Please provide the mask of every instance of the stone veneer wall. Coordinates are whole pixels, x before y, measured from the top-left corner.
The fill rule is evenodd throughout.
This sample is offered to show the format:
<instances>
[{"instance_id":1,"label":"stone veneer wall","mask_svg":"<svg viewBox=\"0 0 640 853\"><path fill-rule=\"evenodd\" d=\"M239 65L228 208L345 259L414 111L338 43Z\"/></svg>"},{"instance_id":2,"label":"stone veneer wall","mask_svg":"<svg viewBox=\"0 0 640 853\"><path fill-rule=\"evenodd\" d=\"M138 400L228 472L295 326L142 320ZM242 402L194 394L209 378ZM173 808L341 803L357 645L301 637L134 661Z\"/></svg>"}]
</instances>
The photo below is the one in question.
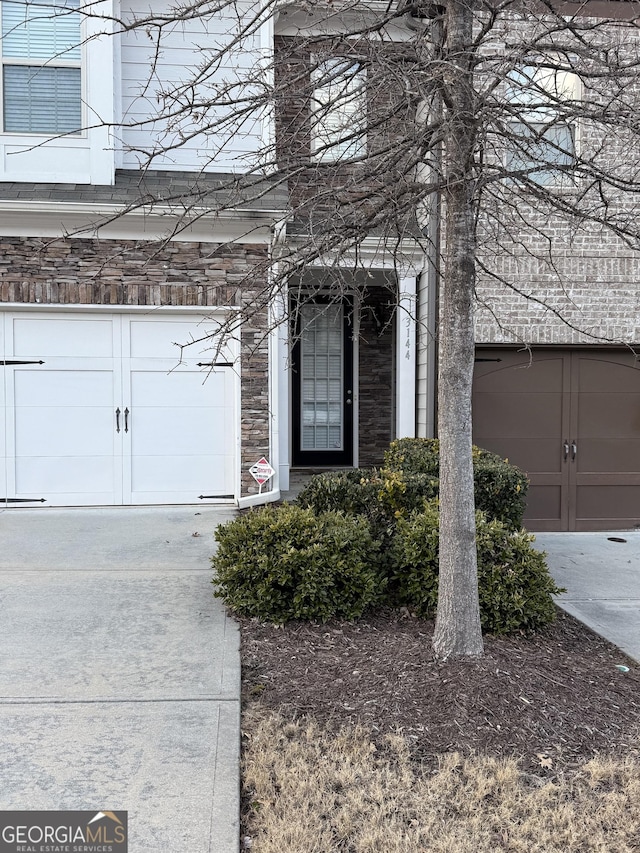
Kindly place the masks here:
<instances>
[{"instance_id":1,"label":"stone veneer wall","mask_svg":"<svg viewBox=\"0 0 640 853\"><path fill-rule=\"evenodd\" d=\"M49 239L4 236L0 241L0 303L25 303L47 305L180 306L200 306L204 309L251 303L252 289L260 287L260 281L252 280L252 273L263 268L268 248L263 244L222 245L193 242L172 242L165 245L111 240ZM268 343L264 331L264 313L259 313L249 319L243 328L241 344L241 456L243 493L255 493L257 487L247 468L269 451L268 374Z\"/></svg>"},{"instance_id":2,"label":"stone veneer wall","mask_svg":"<svg viewBox=\"0 0 640 853\"><path fill-rule=\"evenodd\" d=\"M384 453L393 437L393 418L394 414L393 395L394 390L393 323L389 302L393 303L393 296L386 287L371 287L367 291L361 307L359 350L359 466L364 467L382 465Z\"/></svg>"}]
</instances>

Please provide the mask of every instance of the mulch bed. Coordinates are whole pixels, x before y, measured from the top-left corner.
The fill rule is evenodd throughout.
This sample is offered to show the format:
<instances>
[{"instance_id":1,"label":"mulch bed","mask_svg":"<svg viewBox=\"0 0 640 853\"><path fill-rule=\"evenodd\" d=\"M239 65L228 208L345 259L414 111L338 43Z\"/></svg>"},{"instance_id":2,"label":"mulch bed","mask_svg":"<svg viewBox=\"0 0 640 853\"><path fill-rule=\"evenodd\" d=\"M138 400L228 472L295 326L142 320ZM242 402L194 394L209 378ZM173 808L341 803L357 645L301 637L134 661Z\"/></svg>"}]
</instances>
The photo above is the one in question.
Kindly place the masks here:
<instances>
[{"instance_id":1,"label":"mulch bed","mask_svg":"<svg viewBox=\"0 0 640 853\"><path fill-rule=\"evenodd\" d=\"M352 623L335 621L323 624L293 623L281 628L241 618L243 681L243 701L279 711L289 719L309 715L328 726L361 723L371 729L374 738L382 743L385 733L402 733L412 746L416 758L430 763L441 752L458 751L465 755L481 753L516 757L531 771L556 774L600 753L636 753L640 728L640 666L561 610L555 623L535 636L485 637L485 656L477 662L435 663L431 650L433 623L399 611L383 611ZM630 667L628 674L618 671L616 664Z\"/></svg>"}]
</instances>

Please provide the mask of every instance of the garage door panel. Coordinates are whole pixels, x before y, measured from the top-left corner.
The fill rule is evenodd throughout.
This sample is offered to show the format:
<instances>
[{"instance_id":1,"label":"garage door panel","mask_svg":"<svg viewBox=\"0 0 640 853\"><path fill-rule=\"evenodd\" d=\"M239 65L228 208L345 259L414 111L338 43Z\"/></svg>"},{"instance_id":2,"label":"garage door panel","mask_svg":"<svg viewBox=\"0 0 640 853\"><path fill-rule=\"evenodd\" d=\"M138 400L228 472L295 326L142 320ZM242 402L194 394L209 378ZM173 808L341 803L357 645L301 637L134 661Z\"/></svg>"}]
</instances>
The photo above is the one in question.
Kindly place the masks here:
<instances>
[{"instance_id":1,"label":"garage door panel","mask_svg":"<svg viewBox=\"0 0 640 853\"><path fill-rule=\"evenodd\" d=\"M212 319L203 321L182 319L133 319L129 321L129 334L125 341L127 342L125 355L132 358L169 358L175 363L180 357L200 360L202 356L209 356L204 360L211 361L215 353L212 348L218 326ZM188 344L191 340L197 342L181 349L181 345Z\"/></svg>"},{"instance_id":2,"label":"garage door panel","mask_svg":"<svg viewBox=\"0 0 640 853\"><path fill-rule=\"evenodd\" d=\"M190 500L194 501L204 492L222 495L228 488L233 476L233 468L227 455L223 454L215 454L205 455L197 454L189 455L185 454L171 457L135 456L132 466L132 490L138 502L142 499L163 494L167 495L179 492L190 495Z\"/></svg>"},{"instance_id":3,"label":"garage door panel","mask_svg":"<svg viewBox=\"0 0 640 853\"><path fill-rule=\"evenodd\" d=\"M13 381L14 417L14 444L16 456L30 456L49 457L54 453L59 456L86 456L101 455L106 451L113 456L113 377L111 373L87 371L27 370L15 370Z\"/></svg>"},{"instance_id":4,"label":"garage door panel","mask_svg":"<svg viewBox=\"0 0 640 853\"><path fill-rule=\"evenodd\" d=\"M111 410L114 396L113 367L106 368L102 371L92 370L50 370L46 366L33 369L22 367L14 372L14 389L16 407L59 408L77 408L90 407L101 404Z\"/></svg>"},{"instance_id":5,"label":"garage door panel","mask_svg":"<svg viewBox=\"0 0 640 853\"><path fill-rule=\"evenodd\" d=\"M640 485L595 485L577 487L576 512L577 518L583 521L591 519L607 519L611 521L619 519L628 520L630 527L640 523Z\"/></svg>"},{"instance_id":6,"label":"garage door panel","mask_svg":"<svg viewBox=\"0 0 640 853\"><path fill-rule=\"evenodd\" d=\"M180 409L173 409L150 407L134 407L129 420L133 456L142 455L154 455L152 456L190 454L194 452L194 448L200 449L204 452L211 447L222 448L226 453L232 449L231 434L225 428L227 419L225 410L221 407L192 407Z\"/></svg>"},{"instance_id":7,"label":"garage door panel","mask_svg":"<svg viewBox=\"0 0 640 853\"><path fill-rule=\"evenodd\" d=\"M10 495L7 480L7 447L6 418L0 415L0 503ZM6 370L0 369L0 412L6 412ZM2 317L0 317L0 354L4 360L3 350L1 348L2 343L3 327Z\"/></svg>"},{"instance_id":8,"label":"garage door panel","mask_svg":"<svg viewBox=\"0 0 640 853\"><path fill-rule=\"evenodd\" d=\"M114 356L113 321L110 317L92 319L80 317L72 318L40 318L23 316L14 318L12 324L12 351L15 356L59 357L82 358L110 357Z\"/></svg>"},{"instance_id":9,"label":"garage door panel","mask_svg":"<svg viewBox=\"0 0 640 853\"><path fill-rule=\"evenodd\" d=\"M169 398L173 406L182 407L196 406L208 402L214 403L218 408L226 408L233 400L233 388L228 376L221 372L212 373L208 376L200 372L175 370L175 372L143 371L133 370L132 375L132 398L137 409L150 406L165 406Z\"/></svg>"},{"instance_id":10,"label":"garage door panel","mask_svg":"<svg viewBox=\"0 0 640 853\"><path fill-rule=\"evenodd\" d=\"M567 512L563 509L568 485L564 463L564 445L562 439L562 426L568 411L566 391L570 380L570 372L563 354L546 352L519 353L502 350L481 350L474 372L473 417L473 443L491 450L521 468L530 479L525 517L525 523L538 530L560 530ZM486 357L494 359L488 363L481 360Z\"/></svg>"},{"instance_id":11,"label":"garage door panel","mask_svg":"<svg viewBox=\"0 0 640 853\"><path fill-rule=\"evenodd\" d=\"M579 451L577 456L578 476L582 475L586 472L619 473L627 474L632 471L640 472L640 439L609 438L595 439L587 439L580 437L578 444Z\"/></svg>"},{"instance_id":12,"label":"garage door panel","mask_svg":"<svg viewBox=\"0 0 640 853\"><path fill-rule=\"evenodd\" d=\"M621 437L640 438L640 392L630 392L624 393L617 392L605 393L584 392L579 395L578 421L580 429L579 435L581 439L588 437L599 438L614 435Z\"/></svg>"},{"instance_id":13,"label":"garage door panel","mask_svg":"<svg viewBox=\"0 0 640 853\"><path fill-rule=\"evenodd\" d=\"M148 369L131 371L131 410L130 431L131 453L131 494L133 503L163 502L171 499L189 501L197 500L203 494L216 496L231 495L235 492L235 466L234 375L226 371L212 375L204 381L201 371L153 372ZM165 404L169 398L175 404L170 408Z\"/></svg>"},{"instance_id":14,"label":"garage door panel","mask_svg":"<svg viewBox=\"0 0 640 853\"><path fill-rule=\"evenodd\" d=\"M581 392L594 393L619 393L640 392L640 367L631 353L623 353L616 355L603 353L598 356L588 355L577 353L576 358L579 376L577 390Z\"/></svg>"},{"instance_id":15,"label":"garage door panel","mask_svg":"<svg viewBox=\"0 0 640 853\"><path fill-rule=\"evenodd\" d=\"M555 394L514 392L513 394L484 392L484 388L474 396L473 405L478 424L495 423L501 437L507 438L522 436L523 430L530 431L532 424L535 424L536 435L542 438L555 438L562 415L562 396ZM483 436L482 426L477 429L478 444Z\"/></svg>"},{"instance_id":16,"label":"garage door panel","mask_svg":"<svg viewBox=\"0 0 640 853\"><path fill-rule=\"evenodd\" d=\"M105 456L43 456L17 457L15 461L15 496L46 497L48 503L66 504L73 495L73 504L97 503L112 503L115 481L114 460L113 455Z\"/></svg>"},{"instance_id":17,"label":"garage door panel","mask_svg":"<svg viewBox=\"0 0 640 853\"><path fill-rule=\"evenodd\" d=\"M529 393L563 393L563 359L537 354L533 362L527 353L488 353L482 352L481 357L494 357L504 363L488 363L478 362L475 367L475 376L482 379L482 386L485 393L496 391L500 393L517 393L526 388Z\"/></svg>"},{"instance_id":18,"label":"garage door panel","mask_svg":"<svg viewBox=\"0 0 640 853\"><path fill-rule=\"evenodd\" d=\"M553 439L538 439L493 437L484 439L479 435L474 435L474 442L485 449L495 453L521 468L529 474L540 472L557 473L561 472L562 462L557 440Z\"/></svg>"},{"instance_id":19,"label":"garage door panel","mask_svg":"<svg viewBox=\"0 0 640 853\"><path fill-rule=\"evenodd\" d=\"M538 522L535 528L540 529L539 523L543 521L546 530L557 530L561 529L563 495L561 485L551 485L539 486L531 485L527 494L527 519L529 523Z\"/></svg>"},{"instance_id":20,"label":"garage door panel","mask_svg":"<svg viewBox=\"0 0 640 853\"><path fill-rule=\"evenodd\" d=\"M103 409L74 407L47 407L44 418L42 410L35 407L22 407L15 410L15 456L49 456L53 452L60 457L74 456L91 457L107 448L112 451L112 407Z\"/></svg>"}]
</instances>

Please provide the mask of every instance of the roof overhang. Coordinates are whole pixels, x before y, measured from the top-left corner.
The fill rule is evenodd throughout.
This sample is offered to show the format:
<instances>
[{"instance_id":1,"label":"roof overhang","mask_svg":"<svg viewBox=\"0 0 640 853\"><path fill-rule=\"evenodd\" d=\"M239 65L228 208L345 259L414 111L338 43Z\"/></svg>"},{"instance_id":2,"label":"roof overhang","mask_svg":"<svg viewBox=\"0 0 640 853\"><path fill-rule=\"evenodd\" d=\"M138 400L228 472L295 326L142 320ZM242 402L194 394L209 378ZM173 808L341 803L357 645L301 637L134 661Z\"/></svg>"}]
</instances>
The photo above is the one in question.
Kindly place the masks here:
<instances>
[{"instance_id":1,"label":"roof overhang","mask_svg":"<svg viewBox=\"0 0 640 853\"><path fill-rule=\"evenodd\" d=\"M140 239L152 241L171 239L181 241L255 243L271 243L274 228L288 215L286 210L250 209L212 210L208 208L157 204L132 207L84 202L0 199L0 236L67 237L131 240Z\"/></svg>"}]
</instances>

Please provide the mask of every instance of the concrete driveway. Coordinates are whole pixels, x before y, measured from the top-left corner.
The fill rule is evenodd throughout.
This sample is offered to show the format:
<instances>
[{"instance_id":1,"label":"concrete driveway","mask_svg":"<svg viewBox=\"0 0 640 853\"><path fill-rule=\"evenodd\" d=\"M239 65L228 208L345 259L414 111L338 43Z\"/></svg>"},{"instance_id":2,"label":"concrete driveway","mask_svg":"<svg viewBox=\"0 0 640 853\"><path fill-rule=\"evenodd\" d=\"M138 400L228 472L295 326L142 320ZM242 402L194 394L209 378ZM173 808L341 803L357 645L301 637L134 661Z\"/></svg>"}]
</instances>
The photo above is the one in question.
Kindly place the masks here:
<instances>
[{"instance_id":1,"label":"concrete driveway","mask_svg":"<svg viewBox=\"0 0 640 853\"><path fill-rule=\"evenodd\" d=\"M571 533L537 533L535 547L547 552L550 571L557 583L568 590L558 598L558 605L612 642L633 659L640 662L640 531L620 532Z\"/></svg>"},{"instance_id":2,"label":"concrete driveway","mask_svg":"<svg viewBox=\"0 0 640 853\"><path fill-rule=\"evenodd\" d=\"M134 508L11 510L0 511L0 725L2 748L0 763L0 810L128 810L130 853L234 853L238 845L239 726L239 638L237 628L212 595L210 558L216 524L233 518L233 508L192 507Z\"/></svg>"}]
</instances>

